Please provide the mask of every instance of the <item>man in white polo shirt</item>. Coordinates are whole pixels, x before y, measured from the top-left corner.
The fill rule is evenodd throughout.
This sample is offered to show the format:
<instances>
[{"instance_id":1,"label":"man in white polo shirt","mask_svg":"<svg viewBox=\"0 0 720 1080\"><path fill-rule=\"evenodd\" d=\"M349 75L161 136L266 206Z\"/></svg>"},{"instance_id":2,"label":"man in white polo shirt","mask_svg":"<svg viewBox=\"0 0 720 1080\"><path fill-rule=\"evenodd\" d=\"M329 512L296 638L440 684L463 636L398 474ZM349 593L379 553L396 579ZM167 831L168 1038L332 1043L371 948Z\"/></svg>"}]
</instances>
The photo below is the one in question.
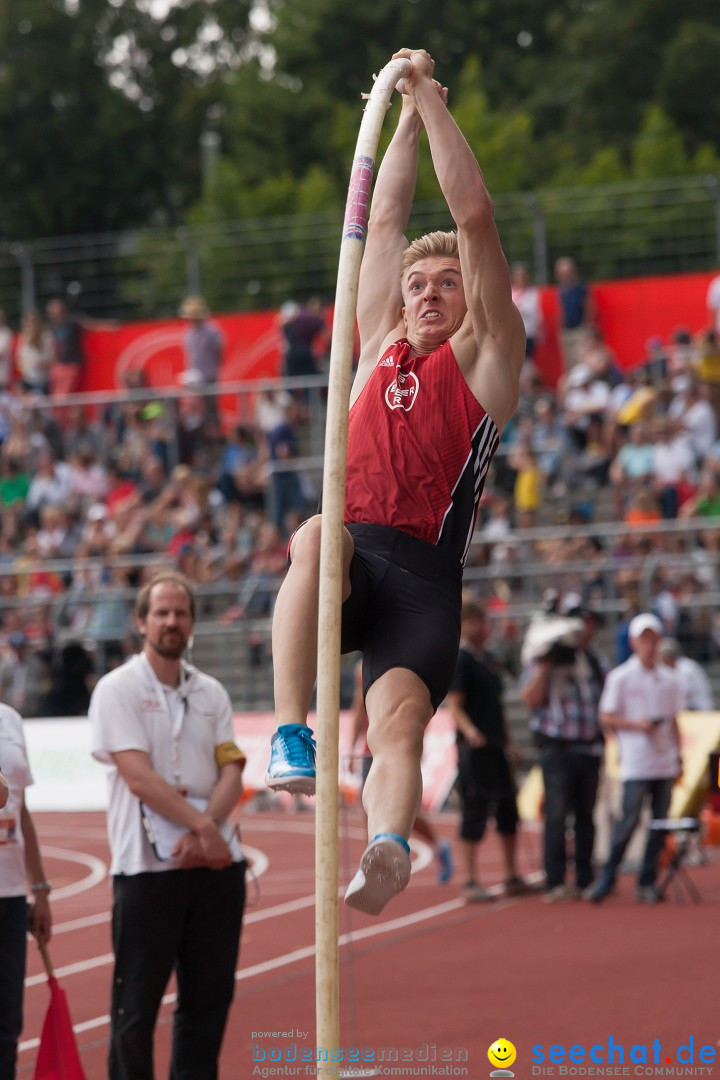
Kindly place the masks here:
<instances>
[{"instance_id":1,"label":"man in white polo shirt","mask_svg":"<svg viewBox=\"0 0 720 1080\"><path fill-rule=\"evenodd\" d=\"M628 632L634 656L608 674L599 705L600 720L604 730L618 738L623 794L622 814L612 833L609 856L598 882L585 894L587 899L600 902L613 891L616 876L629 841L639 822L644 802L649 799L653 818L665 818L668 814L673 786L681 771L680 746L676 715L683 707L683 691L677 675L660 661L658 653L662 630L661 622L653 614L640 614L630 621ZM649 830L637 886L637 898L639 902L656 903L659 897L655 884L663 838L662 833Z\"/></svg>"},{"instance_id":2,"label":"man in white polo shirt","mask_svg":"<svg viewBox=\"0 0 720 1080\"><path fill-rule=\"evenodd\" d=\"M231 705L227 692L217 681L183 661L192 630L196 606L190 586L183 576L169 570L154 577L137 595L136 618L145 643L142 652L98 681L90 705L93 757L110 766L108 823L114 896L112 930L115 957L108 1073L110 1080L153 1080L153 1032L161 1000L173 969L177 975L178 999L174 1017L171 1075L178 1080L215 1080L221 1043L232 998L245 895L244 861L228 819L242 792L243 755L234 742Z\"/></svg>"}]
</instances>

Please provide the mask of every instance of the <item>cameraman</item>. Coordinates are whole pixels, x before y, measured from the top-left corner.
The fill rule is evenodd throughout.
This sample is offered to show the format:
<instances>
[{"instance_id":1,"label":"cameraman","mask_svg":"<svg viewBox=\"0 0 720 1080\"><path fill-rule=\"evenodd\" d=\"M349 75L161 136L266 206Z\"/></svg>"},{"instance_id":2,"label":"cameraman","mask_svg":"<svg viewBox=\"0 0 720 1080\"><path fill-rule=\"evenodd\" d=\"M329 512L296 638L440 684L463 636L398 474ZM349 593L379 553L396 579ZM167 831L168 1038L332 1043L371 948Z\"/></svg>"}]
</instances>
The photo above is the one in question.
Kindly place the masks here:
<instances>
[{"instance_id":1,"label":"cameraman","mask_svg":"<svg viewBox=\"0 0 720 1080\"><path fill-rule=\"evenodd\" d=\"M604 683L605 668L590 646L596 627L596 616L591 610L577 606L565 612L566 616L579 619L582 626L576 647L556 640L542 656L531 661L524 669L521 680L521 699L531 711L530 727L539 751L545 791L544 814L544 862L546 877L546 903L561 902L577 899L593 882L592 856L594 840L593 814L604 747L604 739L598 717L598 707ZM574 839L575 887L566 883L566 822L571 813L574 819Z\"/></svg>"}]
</instances>

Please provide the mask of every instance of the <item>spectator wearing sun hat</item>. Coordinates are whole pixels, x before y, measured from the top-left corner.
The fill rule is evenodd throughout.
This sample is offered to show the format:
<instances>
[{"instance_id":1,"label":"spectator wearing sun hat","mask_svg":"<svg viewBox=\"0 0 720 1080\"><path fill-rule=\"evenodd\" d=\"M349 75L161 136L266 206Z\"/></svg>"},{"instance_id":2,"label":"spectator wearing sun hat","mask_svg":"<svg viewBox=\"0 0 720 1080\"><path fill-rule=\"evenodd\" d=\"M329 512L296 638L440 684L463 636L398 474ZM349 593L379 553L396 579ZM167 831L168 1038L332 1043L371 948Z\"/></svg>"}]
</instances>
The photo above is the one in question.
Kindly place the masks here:
<instances>
[{"instance_id":1,"label":"spectator wearing sun hat","mask_svg":"<svg viewBox=\"0 0 720 1080\"><path fill-rule=\"evenodd\" d=\"M623 786L622 815L613 829L608 859L596 884L585 894L587 899L597 903L603 900L614 890L616 877L629 842L638 825L644 803L650 801L652 818L662 819L668 816L673 786L681 772L680 743L676 715L683 707L684 694L678 675L660 661L659 648L663 630L660 620L652 613L640 613L632 619L627 630L633 654L627 661L608 673L600 701L599 712L604 731L617 737ZM663 840L661 832L649 830L637 885L638 902L655 903L659 898L655 883Z\"/></svg>"},{"instance_id":2,"label":"spectator wearing sun hat","mask_svg":"<svg viewBox=\"0 0 720 1080\"><path fill-rule=\"evenodd\" d=\"M199 296L188 296L183 301L178 311L179 316L190 324L183 337L183 344L185 356L185 368L181 380L185 385L195 387L219 382L224 346L224 338L219 328L210 318L210 311L204 299ZM205 397L206 421L216 426L218 422L217 400L213 397Z\"/></svg>"}]
</instances>

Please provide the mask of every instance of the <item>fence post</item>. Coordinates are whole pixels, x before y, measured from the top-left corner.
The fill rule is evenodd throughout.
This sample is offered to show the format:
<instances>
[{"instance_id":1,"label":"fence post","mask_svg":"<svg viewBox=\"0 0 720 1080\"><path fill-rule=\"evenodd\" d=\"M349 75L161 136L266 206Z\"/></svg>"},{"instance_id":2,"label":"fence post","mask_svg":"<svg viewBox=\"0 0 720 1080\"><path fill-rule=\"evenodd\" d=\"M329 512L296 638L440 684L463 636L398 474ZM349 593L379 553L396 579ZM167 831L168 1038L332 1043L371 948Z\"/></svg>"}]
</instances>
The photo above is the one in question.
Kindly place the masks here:
<instances>
[{"instance_id":1,"label":"fence post","mask_svg":"<svg viewBox=\"0 0 720 1080\"><path fill-rule=\"evenodd\" d=\"M34 267L27 248L19 242L4 242L0 245L5 247L9 253L16 261L20 269L21 281L21 307L23 315L36 307L36 297L34 271Z\"/></svg>"},{"instance_id":2,"label":"fence post","mask_svg":"<svg viewBox=\"0 0 720 1080\"><path fill-rule=\"evenodd\" d=\"M186 294L196 296L201 294L201 277L199 255L192 231L188 228L179 228L178 236L185 249L185 262Z\"/></svg>"},{"instance_id":3,"label":"fence post","mask_svg":"<svg viewBox=\"0 0 720 1080\"><path fill-rule=\"evenodd\" d=\"M525 196L525 202L533 216L533 248L534 280L537 285L547 285L549 276L548 267L547 236L545 218L535 193L530 193Z\"/></svg>"},{"instance_id":4,"label":"fence post","mask_svg":"<svg viewBox=\"0 0 720 1080\"><path fill-rule=\"evenodd\" d=\"M708 189L715 200L715 260L716 264L720 265L720 182L717 176L713 175L706 176L705 182Z\"/></svg>"}]
</instances>

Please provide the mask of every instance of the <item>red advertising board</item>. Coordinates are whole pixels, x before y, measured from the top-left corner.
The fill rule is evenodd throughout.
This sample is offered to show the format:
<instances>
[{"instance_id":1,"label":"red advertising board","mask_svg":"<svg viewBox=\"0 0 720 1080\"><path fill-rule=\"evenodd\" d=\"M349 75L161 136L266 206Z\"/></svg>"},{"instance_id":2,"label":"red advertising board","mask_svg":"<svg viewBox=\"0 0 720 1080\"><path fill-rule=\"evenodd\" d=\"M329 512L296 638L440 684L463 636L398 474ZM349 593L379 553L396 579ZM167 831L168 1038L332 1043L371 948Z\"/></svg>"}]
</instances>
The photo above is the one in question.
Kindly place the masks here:
<instances>
[{"instance_id":1,"label":"red advertising board","mask_svg":"<svg viewBox=\"0 0 720 1080\"><path fill-rule=\"evenodd\" d=\"M646 339L657 336L667 342L675 330L682 326L695 333L707 324L706 295L711 273L691 274L594 283L592 287L598 311L597 321L622 368L630 368L642 360ZM179 320L128 323L114 331L91 331L86 334L88 361L83 389L100 391L122 388L124 373L130 369L146 370L150 385L156 387L177 386L184 364L182 340L187 325ZM246 381L276 377L281 374L281 340L274 311L214 316L225 337L225 351L221 374L222 381ZM542 289L542 303L545 316L545 341L538 347L537 362L547 381L554 384L561 370L557 339L557 306L554 288Z\"/></svg>"},{"instance_id":2,"label":"red advertising board","mask_svg":"<svg viewBox=\"0 0 720 1080\"><path fill-rule=\"evenodd\" d=\"M425 733L422 764L423 784L423 807L438 811L444 804L453 785L457 769L457 757L455 745L455 727L449 712L441 707L432 719ZM247 758L243 778L246 794L252 794L265 789L264 778L269 759L271 736L278 726L274 713L241 713L234 716L235 739ZM356 801L359 791L359 762L353 770L349 768L351 749L349 744L352 718L349 710L340 713L339 760L339 782L341 788L350 801ZM311 729L315 718L312 713L308 718Z\"/></svg>"}]
</instances>

